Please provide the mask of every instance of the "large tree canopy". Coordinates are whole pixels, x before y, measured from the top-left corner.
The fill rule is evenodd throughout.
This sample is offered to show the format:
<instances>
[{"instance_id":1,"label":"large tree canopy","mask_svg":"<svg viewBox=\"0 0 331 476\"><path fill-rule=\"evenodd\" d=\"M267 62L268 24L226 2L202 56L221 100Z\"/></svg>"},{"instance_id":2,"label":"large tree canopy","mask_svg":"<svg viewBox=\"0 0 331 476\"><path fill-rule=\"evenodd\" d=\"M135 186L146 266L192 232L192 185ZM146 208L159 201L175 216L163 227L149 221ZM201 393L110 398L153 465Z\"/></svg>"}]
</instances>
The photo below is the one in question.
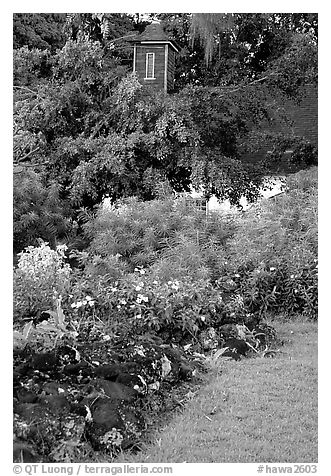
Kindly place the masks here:
<instances>
[{"instance_id":1,"label":"large tree canopy","mask_svg":"<svg viewBox=\"0 0 331 476\"><path fill-rule=\"evenodd\" d=\"M19 197L15 218L19 224L19 247L23 246L26 220L34 218L34 234L41 229L37 222L44 216L34 210L56 191L56 216L47 219L53 228L58 221L62 201L66 221L60 224L63 235L65 226L70 226L69 214L83 206L91 208L107 195L112 200L133 195L148 201L157 195L160 184L167 182L176 191L188 190L190 186L203 187L206 194L215 194L220 198L229 198L236 204L242 194L254 200L261 178L266 172L265 164L248 164L244 150L256 148L263 138L266 123L284 120L277 113L276 100L282 95L298 99L305 84L317 81L317 18L311 14L151 14L150 18L162 20L166 31L182 46L176 74L176 93L169 95L145 91L132 73L132 49L128 40L135 32L143 30L148 16L120 14L17 14L14 19L14 154L16 184L23 180L25 184ZM35 195L33 216L24 205L24 190L28 195L30 188ZM274 144L299 144L301 139L278 134Z\"/></svg>"}]
</instances>

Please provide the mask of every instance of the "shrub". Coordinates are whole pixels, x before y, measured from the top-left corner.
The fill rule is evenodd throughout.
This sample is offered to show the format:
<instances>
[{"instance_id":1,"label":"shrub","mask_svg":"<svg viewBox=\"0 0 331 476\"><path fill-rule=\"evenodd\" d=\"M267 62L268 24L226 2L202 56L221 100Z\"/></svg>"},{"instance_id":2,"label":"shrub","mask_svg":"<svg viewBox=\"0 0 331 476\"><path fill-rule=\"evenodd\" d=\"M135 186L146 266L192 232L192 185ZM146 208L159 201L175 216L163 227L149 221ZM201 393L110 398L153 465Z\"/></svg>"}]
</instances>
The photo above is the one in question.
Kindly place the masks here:
<instances>
[{"instance_id":1,"label":"shrub","mask_svg":"<svg viewBox=\"0 0 331 476\"><path fill-rule=\"evenodd\" d=\"M70 283L70 266L65 261L66 245L57 246L56 250L52 250L46 242L42 242L39 247L28 246L23 252L19 253L18 267L14 271L14 310L15 318L20 318L30 316L34 316L37 312L48 309L52 307L55 295L65 296L68 292Z\"/></svg>"},{"instance_id":2,"label":"shrub","mask_svg":"<svg viewBox=\"0 0 331 476\"><path fill-rule=\"evenodd\" d=\"M37 246L38 239L42 239L54 246L57 238L63 237L68 233L73 230L73 224L70 218L70 211L65 203L60 197L60 187L55 183L45 186L40 175L32 171L24 171L14 174L13 188L14 222L13 226L14 240L14 251L17 252L30 245Z\"/></svg>"},{"instance_id":3,"label":"shrub","mask_svg":"<svg viewBox=\"0 0 331 476\"><path fill-rule=\"evenodd\" d=\"M227 274L237 282L237 292L241 293L248 311L265 316L267 312L277 313L282 312L290 316L299 313L306 315L311 318L317 318L317 296L318 292L317 271L317 169L313 168L307 171L302 171L290 177L287 181L288 192L284 195L279 197L274 201L267 199L238 219L238 229L234 237L229 240L228 247L229 254L227 266Z\"/></svg>"},{"instance_id":4,"label":"shrub","mask_svg":"<svg viewBox=\"0 0 331 476\"><path fill-rule=\"evenodd\" d=\"M220 318L224 305L220 292L211 286L209 282L204 280L199 281L188 278L184 281L180 280L171 280L164 282L154 279L153 273L137 267L134 272L123 277L116 281L105 275L91 281L82 279L80 286L81 294L77 293L79 287L72 291L76 299L72 304L77 321L97 319L101 320L112 335L125 335L129 337L136 337L148 333L156 333L167 340L185 341L187 339L197 339L200 331L210 326L215 326ZM93 301L93 312L86 302L84 306L76 306L77 302L83 303L87 292Z\"/></svg>"},{"instance_id":5,"label":"shrub","mask_svg":"<svg viewBox=\"0 0 331 476\"><path fill-rule=\"evenodd\" d=\"M111 256L113 266L123 270L123 265L128 270L132 271L136 266L151 267L156 278L162 281L190 277L200 279L207 279L213 275L215 266L217 268L224 252L226 242L233 233L234 229L232 221L221 216L209 217L200 212L189 207L185 200L168 198L164 200L155 200L148 202L141 202L135 199L131 199L119 202L110 208L100 208L94 220L89 221L84 230L92 240L89 250L91 261L96 255L100 264L103 260L105 269ZM113 257L118 257L116 266Z\"/></svg>"}]
</instances>

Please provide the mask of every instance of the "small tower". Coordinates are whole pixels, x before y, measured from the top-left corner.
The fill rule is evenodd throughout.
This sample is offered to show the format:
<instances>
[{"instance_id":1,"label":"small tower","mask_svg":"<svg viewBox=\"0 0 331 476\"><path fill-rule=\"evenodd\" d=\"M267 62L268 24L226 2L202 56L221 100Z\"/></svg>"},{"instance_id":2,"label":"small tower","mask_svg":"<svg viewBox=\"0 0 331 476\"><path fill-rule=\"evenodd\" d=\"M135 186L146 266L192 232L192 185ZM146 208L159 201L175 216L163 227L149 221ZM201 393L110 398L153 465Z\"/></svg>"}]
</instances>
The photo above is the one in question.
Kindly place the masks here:
<instances>
[{"instance_id":1,"label":"small tower","mask_svg":"<svg viewBox=\"0 0 331 476\"><path fill-rule=\"evenodd\" d=\"M162 90L166 93L172 90L174 86L175 56L179 51L179 48L174 41L169 39L159 22L154 22L147 26L144 32L132 40L134 47L133 70L137 75L139 80L142 84L157 90Z\"/></svg>"}]
</instances>

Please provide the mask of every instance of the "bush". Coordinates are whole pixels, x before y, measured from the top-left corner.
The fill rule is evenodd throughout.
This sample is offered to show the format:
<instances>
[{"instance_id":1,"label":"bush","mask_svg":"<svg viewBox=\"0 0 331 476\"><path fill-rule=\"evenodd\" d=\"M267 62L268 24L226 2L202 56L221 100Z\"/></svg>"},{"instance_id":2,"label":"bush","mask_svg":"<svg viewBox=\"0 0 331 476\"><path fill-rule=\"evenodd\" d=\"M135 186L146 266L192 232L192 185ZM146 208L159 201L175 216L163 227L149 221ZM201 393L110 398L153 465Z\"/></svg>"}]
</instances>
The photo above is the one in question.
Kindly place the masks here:
<instances>
[{"instance_id":1,"label":"bush","mask_svg":"<svg viewBox=\"0 0 331 476\"><path fill-rule=\"evenodd\" d=\"M152 274L141 268L136 268L134 273L128 274L118 281L113 280L106 276L90 282L86 281L80 286L81 294L74 293L79 303L83 303L85 294L90 293L89 297L93 298L95 316L103 321L110 332L114 335L119 333L133 337L151 332L162 336L167 339L173 339L180 341L197 336L202 329L214 324L216 313L216 308L222 309L222 298L219 292L211 287L207 281L195 281L188 279L184 281L174 280L163 283L154 279ZM76 302L72 302L72 307L79 318L89 319L92 313L87 302L82 306Z\"/></svg>"},{"instance_id":2,"label":"bush","mask_svg":"<svg viewBox=\"0 0 331 476\"><path fill-rule=\"evenodd\" d=\"M70 266L65 263L65 255L66 245L58 246L53 251L46 242L42 242L39 247L28 246L23 252L19 253L18 267L14 271L14 315L15 319L34 316L39 312L52 308L55 296L59 296L63 297L68 294L70 282Z\"/></svg>"},{"instance_id":3,"label":"bush","mask_svg":"<svg viewBox=\"0 0 331 476\"><path fill-rule=\"evenodd\" d=\"M317 225L317 169L313 168L307 171L300 172L290 177L287 181L288 192L274 201L266 200L239 219L237 233L228 243L229 256L227 274L233 277L237 283L237 292L241 293L248 311L265 316L267 312L277 313L282 312L289 316L300 313L312 318L317 318L317 296L318 292L317 269L318 230Z\"/></svg>"},{"instance_id":4,"label":"bush","mask_svg":"<svg viewBox=\"0 0 331 476\"><path fill-rule=\"evenodd\" d=\"M70 212L65 203L60 197L60 188L55 182L46 188L40 175L32 171L24 171L14 174L13 189L14 221L13 227L14 237L14 251L17 252L28 246L37 246L38 239L42 239L54 246L57 238L65 236L73 231L73 223L70 217Z\"/></svg>"},{"instance_id":5,"label":"bush","mask_svg":"<svg viewBox=\"0 0 331 476\"><path fill-rule=\"evenodd\" d=\"M164 200L155 200L148 202L141 202L135 199L131 199L119 202L110 208L100 208L94 220L90 221L85 227L85 231L92 240L89 250L91 261L95 255L101 263L102 259L106 268L109 257L118 257L117 266L123 270L123 266L132 271L136 266L151 267L156 278L165 282L169 280L190 277L200 279L209 279L214 273L213 268L218 266L228 238L235 232L232 221L221 216L208 217L202 212L192 209L185 200L168 198Z\"/></svg>"}]
</instances>

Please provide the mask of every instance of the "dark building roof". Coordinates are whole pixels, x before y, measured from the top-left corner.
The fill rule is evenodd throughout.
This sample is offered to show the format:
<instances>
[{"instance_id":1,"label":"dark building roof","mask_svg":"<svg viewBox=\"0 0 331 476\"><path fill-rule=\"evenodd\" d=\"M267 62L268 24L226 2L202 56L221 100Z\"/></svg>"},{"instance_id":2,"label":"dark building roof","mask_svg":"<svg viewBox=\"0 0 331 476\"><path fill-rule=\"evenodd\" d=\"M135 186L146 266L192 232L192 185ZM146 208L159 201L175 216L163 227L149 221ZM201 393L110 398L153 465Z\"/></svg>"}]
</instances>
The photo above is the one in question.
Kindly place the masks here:
<instances>
[{"instance_id":1,"label":"dark building roof","mask_svg":"<svg viewBox=\"0 0 331 476\"><path fill-rule=\"evenodd\" d=\"M146 27L144 32L140 35L139 36L139 40L142 41L171 41L167 35L166 34L162 26L158 23L152 23Z\"/></svg>"},{"instance_id":2,"label":"dark building roof","mask_svg":"<svg viewBox=\"0 0 331 476\"><path fill-rule=\"evenodd\" d=\"M143 42L167 42L171 44L177 50L181 49L178 44L166 34L161 24L159 23L151 23L145 28L144 32L132 38L131 41L136 43Z\"/></svg>"}]
</instances>

